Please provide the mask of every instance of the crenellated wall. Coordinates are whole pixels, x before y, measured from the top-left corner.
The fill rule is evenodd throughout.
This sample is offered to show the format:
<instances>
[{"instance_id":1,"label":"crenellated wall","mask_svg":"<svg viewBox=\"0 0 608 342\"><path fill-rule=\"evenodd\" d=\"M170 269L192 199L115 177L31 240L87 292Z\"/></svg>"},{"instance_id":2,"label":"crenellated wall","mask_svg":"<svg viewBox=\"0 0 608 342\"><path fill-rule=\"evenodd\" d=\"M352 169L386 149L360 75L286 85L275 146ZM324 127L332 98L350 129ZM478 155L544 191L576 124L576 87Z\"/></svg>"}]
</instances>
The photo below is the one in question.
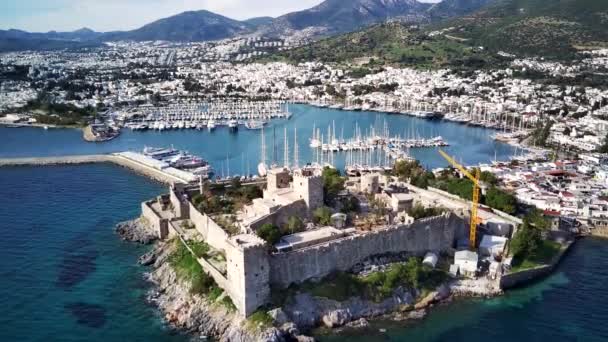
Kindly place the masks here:
<instances>
[{"instance_id":1,"label":"crenellated wall","mask_svg":"<svg viewBox=\"0 0 608 342\"><path fill-rule=\"evenodd\" d=\"M440 216L419 220L410 225L404 225L346 237L315 246L289 252L273 254L270 258L270 284L282 287L286 287L293 283L300 283L311 278L321 278L337 271L346 271L350 269L356 264L371 256L388 253L408 252L421 255L428 251L441 252L451 250L457 237L456 232L458 227L463 225L463 221L454 214L445 214Z\"/></svg>"}]
</instances>

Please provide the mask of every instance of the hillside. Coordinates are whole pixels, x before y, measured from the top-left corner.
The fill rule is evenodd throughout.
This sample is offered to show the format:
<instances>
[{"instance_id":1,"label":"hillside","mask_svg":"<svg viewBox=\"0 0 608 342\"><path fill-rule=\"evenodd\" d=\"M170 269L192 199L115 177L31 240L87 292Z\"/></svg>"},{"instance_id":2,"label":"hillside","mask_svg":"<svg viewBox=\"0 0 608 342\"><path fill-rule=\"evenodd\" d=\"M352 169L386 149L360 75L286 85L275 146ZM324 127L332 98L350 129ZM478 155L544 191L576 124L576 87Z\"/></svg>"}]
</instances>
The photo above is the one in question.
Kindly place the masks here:
<instances>
[{"instance_id":1,"label":"hillside","mask_svg":"<svg viewBox=\"0 0 608 342\"><path fill-rule=\"evenodd\" d=\"M468 16L445 23L442 27L457 27L450 35L470 39L476 44L482 45L493 50L504 50L524 55L543 55L553 57L569 57L579 48L585 48L608 45L608 1L588 0L498 0Z\"/></svg>"},{"instance_id":2,"label":"hillside","mask_svg":"<svg viewBox=\"0 0 608 342\"><path fill-rule=\"evenodd\" d=\"M318 5L306 10L291 13L278 17L269 25L263 26L259 33L266 35L283 35L295 31L308 30L320 34L327 35L352 31L376 23L383 22L388 19L395 18L407 19L411 21L421 21L424 17L424 13L431 5L412 0L327 0Z\"/></svg>"},{"instance_id":3,"label":"hillside","mask_svg":"<svg viewBox=\"0 0 608 342\"><path fill-rule=\"evenodd\" d=\"M428 9L427 13L432 21L437 21L466 15L474 12L496 0L444 0L433 5Z\"/></svg>"},{"instance_id":4,"label":"hillside","mask_svg":"<svg viewBox=\"0 0 608 342\"><path fill-rule=\"evenodd\" d=\"M153 22L135 30L124 32L109 33L104 35L101 39L106 40L124 40L147 41L155 40L178 41L201 41L216 40L233 37L238 34L250 30L251 26L245 23L222 16L208 11L203 10L201 11L189 11Z\"/></svg>"},{"instance_id":5,"label":"hillside","mask_svg":"<svg viewBox=\"0 0 608 342\"><path fill-rule=\"evenodd\" d=\"M398 22L390 22L376 25L363 30L324 39L303 47L283 52L271 57L270 60L284 60L295 63L309 61L317 61L333 63L349 63L373 65L389 65L412 66L423 68L430 68L446 66L467 66L483 67L487 61L487 56L460 42L443 37L430 37L425 33Z\"/></svg>"}]
</instances>

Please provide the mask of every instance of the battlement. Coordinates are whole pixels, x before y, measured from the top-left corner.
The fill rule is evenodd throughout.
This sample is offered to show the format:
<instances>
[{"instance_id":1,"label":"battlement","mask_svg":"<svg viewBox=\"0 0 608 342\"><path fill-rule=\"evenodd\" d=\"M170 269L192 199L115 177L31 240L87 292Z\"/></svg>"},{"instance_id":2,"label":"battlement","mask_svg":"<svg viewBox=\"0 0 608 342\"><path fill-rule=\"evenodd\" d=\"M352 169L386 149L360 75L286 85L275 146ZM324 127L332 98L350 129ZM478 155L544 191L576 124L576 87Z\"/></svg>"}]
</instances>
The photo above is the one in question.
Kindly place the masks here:
<instances>
[{"instance_id":1,"label":"battlement","mask_svg":"<svg viewBox=\"0 0 608 342\"><path fill-rule=\"evenodd\" d=\"M262 239L255 235L251 234L241 234L228 238L228 242L232 247L237 248L243 251L248 249L261 248L266 248L266 242Z\"/></svg>"}]
</instances>

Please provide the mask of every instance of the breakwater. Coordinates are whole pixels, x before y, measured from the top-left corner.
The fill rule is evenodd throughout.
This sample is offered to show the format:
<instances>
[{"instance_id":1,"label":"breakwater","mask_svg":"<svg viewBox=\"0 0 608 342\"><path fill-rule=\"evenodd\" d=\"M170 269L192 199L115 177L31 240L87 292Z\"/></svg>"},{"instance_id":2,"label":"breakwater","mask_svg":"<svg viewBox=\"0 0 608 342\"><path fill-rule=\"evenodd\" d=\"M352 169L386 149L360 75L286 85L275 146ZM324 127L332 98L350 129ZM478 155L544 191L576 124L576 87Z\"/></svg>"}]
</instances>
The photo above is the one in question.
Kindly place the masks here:
<instances>
[{"instance_id":1,"label":"breakwater","mask_svg":"<svg viewBox=\"0 0 608 342\"><path fill-rule=\"evenodd\" d=\"M187 180L181 178L175 175L170 174L164 171L126 157L123 153L116 153L114 154L82 155L70 156L42 157L20 158L4 158L0 159L0 167L44 166L63 165L74 165L104 163L112 163L129 169L154 180L167 184L178 183L187 183Z\"/></svg>"}]
</instances>

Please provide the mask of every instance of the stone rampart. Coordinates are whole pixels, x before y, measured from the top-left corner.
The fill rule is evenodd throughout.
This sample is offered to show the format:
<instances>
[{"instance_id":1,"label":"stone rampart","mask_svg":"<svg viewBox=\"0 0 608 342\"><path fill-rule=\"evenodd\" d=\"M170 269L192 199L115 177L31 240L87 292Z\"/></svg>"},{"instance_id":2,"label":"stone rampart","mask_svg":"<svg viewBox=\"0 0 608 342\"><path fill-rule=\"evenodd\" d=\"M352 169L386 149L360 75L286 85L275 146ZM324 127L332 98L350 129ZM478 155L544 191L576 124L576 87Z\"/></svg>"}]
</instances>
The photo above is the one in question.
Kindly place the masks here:
<instances>
[{"instance_id":1,"label":"stone rampart","mask_svg":"<svg viewBox=\"0 0 608 342\"><path fill-rule=\"evenodd\" d=\"M307 213L307 207L306 203L302 200L294 202L288 205L283 206L276 211L257 220L249 224L249 228L254 232L258 230L263 224L269 223L281 227L285 225L288 221L291 216L299 217L304 220L303 213Z\"/></svg>"},{"instance_id":2,"label":"stone rampart","mask_svg":"<svg viewBox=\"0 0 608 342\"><path fill-rule=\"evenodd\" d=\"M201 234L205 242L215 249L222 250L226 250L226 242L229 237L225 230L224 230L207 215L199 211L189 202L189 213L190 219L199 233Z\"/></svg>"},{"instance_id":3,"label":"stone rampart","mask_svg":"<svg viewBox=\"0 0 608 342\"><path fill-rule=\"evenodd\" d=\"M321 278L335 271L346 271L367 258L376 255L390 253L409 252L413 254L421 255L428 251L442 252L451 250L457 237L456 232L464 222L454 214L445 214L440 216L418 220L410 225L395 226L362 234L353 235L310 247L285 253L275 253L270 258L270 284L280 287L286 287L293 283L300 283L311 278Z\"/></svg>"},{"instance_id":4,"label":"stone rampart","mask_svg":"<svg viewBox=\"0 0 608 342\"><path fill-rule=\"evenodd\" d=\"M156 231L159 238L162 239L166 238L169 234L168 224L168 220L162 217L153 209L151 205L155 201L146 201L141 203L142 217L146 219L150 225Z\"/></svg>"}]
</instances>

